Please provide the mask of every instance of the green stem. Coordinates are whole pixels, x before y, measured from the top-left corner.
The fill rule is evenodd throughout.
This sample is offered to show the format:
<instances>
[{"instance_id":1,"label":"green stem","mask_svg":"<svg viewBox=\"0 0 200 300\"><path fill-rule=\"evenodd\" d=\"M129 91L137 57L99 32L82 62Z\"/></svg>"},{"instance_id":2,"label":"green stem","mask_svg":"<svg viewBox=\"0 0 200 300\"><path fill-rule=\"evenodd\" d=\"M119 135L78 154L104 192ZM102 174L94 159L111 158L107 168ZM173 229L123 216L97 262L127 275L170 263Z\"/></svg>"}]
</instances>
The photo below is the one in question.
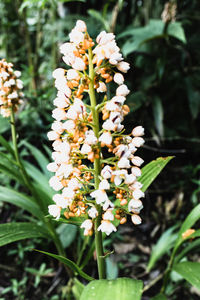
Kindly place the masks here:
<instances>
[{"instance_id":1,"label":"green stem","mask_svg":"<svg viewBox=\"0 0 200 300\"><path fill-rule=\"evenodd\" d=\"M96 205L96 208L98 212L98 216L95 221L95 242L97 261L99 279L103 279L106 277L105 274L105 260L103 256L104 256L102 239L102 232L98 230L99 225L100 227L102 216L102 209L100 205ZM97 109L96 108L97 104L96 101L94 85L94 74L95 76L92 60L93 59L92 48L89 48L88 53L89 51L89 76L90 80L89 87L89 94L93 119L93 123L95 124L94 131L96 137L98 138L99 136L99 114ZM95 174L94 175L95 185L95 189L98 189L100 180L99 181L100 170L101 172L100 158L95 158L94 163ZM100 146L99 144L99 148L100 150Z\"/></svg>"}]
</instances>

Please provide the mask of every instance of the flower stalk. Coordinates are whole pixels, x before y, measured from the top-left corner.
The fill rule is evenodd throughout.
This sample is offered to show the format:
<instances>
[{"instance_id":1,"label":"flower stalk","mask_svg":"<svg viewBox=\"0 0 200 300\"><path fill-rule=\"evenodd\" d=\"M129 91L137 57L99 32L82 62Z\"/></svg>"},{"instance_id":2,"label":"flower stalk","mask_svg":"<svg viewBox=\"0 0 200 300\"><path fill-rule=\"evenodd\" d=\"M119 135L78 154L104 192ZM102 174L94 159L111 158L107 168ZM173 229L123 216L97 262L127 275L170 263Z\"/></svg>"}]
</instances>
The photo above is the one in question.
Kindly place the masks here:
<instances>
[{"instance_id":1,"label":"flower stalk","mask_svg":"<svg viewBox=\"0 0 200 300\"><path fill-rule=\"evenodd\" d=\"M97 262L98 269L99 279L106 279L104 253L103 249L102 232L97 230L99 226L100 226L102 218L102 209L100 205L96 204L96 208L98 213L98 217L96 218L94 226L95 226L95 243ZM89 54L89 76L90 80L89 87L89 91L90 101L93 119L94 125L95 125L94 130L95 135L98 140L99 136L99 115L97 107L95 92L94 85L94 78L95 74L93 64L92 62L93 58L92 49L91 46L88 50ZM94 166L95 174L94 172L95 189L99 189L99 182L100 182L99 178L101 170L100 161L100 157L94 159ZM98 145L99 151L100 154L100 145Z\"/></svg>"}]
</instances>

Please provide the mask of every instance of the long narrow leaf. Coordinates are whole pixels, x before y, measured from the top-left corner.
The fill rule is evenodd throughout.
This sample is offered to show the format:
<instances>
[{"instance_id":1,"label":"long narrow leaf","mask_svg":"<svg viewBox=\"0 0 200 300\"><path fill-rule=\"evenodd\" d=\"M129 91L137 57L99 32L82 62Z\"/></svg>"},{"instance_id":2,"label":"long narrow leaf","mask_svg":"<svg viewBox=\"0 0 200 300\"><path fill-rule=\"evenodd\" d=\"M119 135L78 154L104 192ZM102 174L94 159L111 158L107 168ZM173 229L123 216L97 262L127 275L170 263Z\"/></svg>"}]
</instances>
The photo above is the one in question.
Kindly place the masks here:
<instances>
[{"instance_id":1,"label":"long narrow leaf","mask_svg":"<svg viewBox=\"0 0 200 300\"><path fill-rule=\"evenodd\" d=\"M0 246L1 246L17 241L29 238L33 238L38 237L47 238L49 237L48 233L44 228L33 223L24 222L22 223L15 223L1 224L0 227Z\"/></svg>"},{"instance_id":2,"label":"long narrow leaf","mask_svg":"<svg viewBox=\"0 0 200 300\"><path fill-rule=\"evenodd\" d=\"M142 168L142 175L140 176L138 180L143 184L142 191L145 192L146 190L159 174L162 170L173 157L174 156L170 156L168 157L160 157L155 160L152 161L148 164Z\"/></svg>"},{"instance_id":3,"label":"long narrow leaf","mask_svg":"<svg viewBox=\"0 0 200 300\"><path fill-rule=\"evenodd\" d=\"M151 254L150 260L148 264L147 269L149 271L153 268L156 262L173 247L174 244L176 239L177 239L177 233L174 233L176 226L173 226L173 227L164 232L161 236L157 243L153 247Z\"/></svg>"},{"instance_id":4,"label":"long narrow leaf","mask_svg":"<svg viewBox=\"0 0 200 300\"><path fill-rule=\"evenodd\" d=\"M40 207L34 202L32 198L27 196L22 193L17 192L10 188L0 186L0 201L10 203L19 207L27 211L38 218L43 219L44 216L43 215L41 212Z\"/></svg>"},{"instance_id":5,"label":"long narrow leaf","mask_svg":"<svg viewBox=\"0 0 200 300\"><path fill-rule=\"evenodd\" d=\"M47 255L56 259L62 263L66 265L73 271L76 273L78 273L80 276L89 281L93 280L93 278L88 275L79 268L77 264L70 260L62 256L54 254L51 253L38 250L35 249L35 251L37 251Z\"/></svg>"},{"instance_id":6,"label":"long narrow leaf","mask_svg":"<svg viewBox=\"0 0 200 300\"><path fill-rule=\"evenodd\" d=\"M0 135L0 144L6 149L7 149L8 152L12 154L13 157L15 157L14 151L10 145L3 137L3 136Z\"/></svg>"},{"instance_id":7,"label":"long narrow leaf","mask_svg":"<svg viewBox=\"0 0 200 300\"><path fill-rule=\"evenodd\" d=\"M200 204L198 204L190 213L185 220L182 225L179 231L177 240L174 248L173 253L175 253L180 245L184 242L184 240L182 236L182 234L192 227L200 218Z\"/></svg>"}]
</instances>

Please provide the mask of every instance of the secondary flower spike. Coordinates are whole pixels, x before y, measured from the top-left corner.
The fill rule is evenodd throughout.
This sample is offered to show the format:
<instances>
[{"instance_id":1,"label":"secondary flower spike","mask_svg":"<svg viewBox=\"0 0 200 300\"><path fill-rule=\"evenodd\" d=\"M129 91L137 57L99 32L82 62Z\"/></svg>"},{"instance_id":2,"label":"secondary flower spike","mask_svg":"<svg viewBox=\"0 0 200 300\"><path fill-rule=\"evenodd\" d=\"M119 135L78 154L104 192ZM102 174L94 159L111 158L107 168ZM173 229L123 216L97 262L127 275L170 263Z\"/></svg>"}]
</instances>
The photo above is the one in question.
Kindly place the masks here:
<instances>
[{"instance_id":1,"label":"secondary flower spike","mask_svg":"<svg viewBox=\"0 0 200 300\"><path fill-rule=\"evenodd\" d=\"M0 60L0 114L4 117L9 117L11 114L11 109L13 108L15 112L18 110L18 106L23 102L21 98L23 97L23 93L20 91L23 87L23 83L22 82L19 78L22 72L18 71L14 71L12 63L8 63L5 59L2 60Z\"/></svg>"},{"instance_id":2,"label":"secondary flower spike","mask_svg":"<svg viewBox=\"0 0 200 300\"><path fill-rule=\"evenodd\" d=\"M47 137L53 142L52 162L47 167L49 171L55 173L49 181L50 186L58 193L53 196L54 204L49 206L49 214L58 220L60 217L69 219L81 216L84 220L81 226L84 230L84 235L92 235L94 230L94 223L99 222L95 230L104 232L108 235L116 230L118 224L124 224L130 214L133 224L141 224L139 213L143 207L141 199L145 195L142 191L142 185L137 179L141 174L142 158L134 154L144 143L144 127L136 126L129 135L124 133L123 119L129 112L129 107L125 104L126 98L130 91L124 81L123 73L127 73L130 67L124 60L116 43L114 34L103 31L96 37L96 44L88 34L86 24L79 19L69 35L70 41L60 46L60 50L63 55L63 61L70 67L66 69L58 68L53 73L57 90L57 95L54 101L55 108L51 114L55 120ZM115 94L108 98L107 92L110 82L115 88ZM90 97L90 105L83 100ZM101 98L102 102L96 102L96 97Z\"/></svg>"}]
</instances>

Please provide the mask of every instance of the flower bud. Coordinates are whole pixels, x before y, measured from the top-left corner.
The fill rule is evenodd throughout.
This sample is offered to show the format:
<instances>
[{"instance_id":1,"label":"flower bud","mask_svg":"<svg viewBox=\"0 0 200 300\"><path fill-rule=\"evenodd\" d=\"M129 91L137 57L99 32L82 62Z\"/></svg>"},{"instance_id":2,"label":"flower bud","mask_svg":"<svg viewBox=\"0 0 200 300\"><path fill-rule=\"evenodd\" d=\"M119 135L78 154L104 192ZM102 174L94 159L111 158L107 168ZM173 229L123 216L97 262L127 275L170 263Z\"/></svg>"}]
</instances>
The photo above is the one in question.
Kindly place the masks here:
<instances>
[{"instance_id":1,"label":"flower bud","mask_svg":"<svg viewBox=\"0 0 200 300\"><path fill-rule=\"evenodd\" d=\"M139 167L140 166L143 164L144 160L138 156L134 156L131 161L132 161L132 162L134 165Z\"/></svg>"},{"instance_id":2,"label":"flower bud","mask_svg":"<svg viewBox=\"0 0 200 300\"><path fill-rule=\"evenodd\" d=\"M139 137L144 135L144 128L142 126L138 126L133 129L131 134L136 137Z\"/></svg>"},{"instance_id":3,"label":"flower bud","mask_svg":"<svg viewBox=\"0 0 200 300\"><path fill-rule=\"evenodd\" d=\"M115 74L113 80L114 78L114 83L115 81L118 85L122 85L124 81L124 77L123 76L121 73L117 73Z\"/></svg>"},{"instance_id":4,"label":"flower bud","mask_svg":"<svg viewBox=\"0 0 200 300\"><path fill-rule=\"evenodd\" d=\"M119 86L116 91L116 95L119 96L127 96L130 92L130 91L126 85L124 84L123 84Z\"/></svg>"},{"instance_id":5,"label":"flower bud","mask_svg":"<svg viewBox=\"0 0 200 300\"><path fill-rule=\"evenodd\" d=\"M141 224L142 220L141 220L140 216L134 214L134 215L131 216L131 221L132 219L133 224L137 225Z\"/></svg>"}]
</instances>

